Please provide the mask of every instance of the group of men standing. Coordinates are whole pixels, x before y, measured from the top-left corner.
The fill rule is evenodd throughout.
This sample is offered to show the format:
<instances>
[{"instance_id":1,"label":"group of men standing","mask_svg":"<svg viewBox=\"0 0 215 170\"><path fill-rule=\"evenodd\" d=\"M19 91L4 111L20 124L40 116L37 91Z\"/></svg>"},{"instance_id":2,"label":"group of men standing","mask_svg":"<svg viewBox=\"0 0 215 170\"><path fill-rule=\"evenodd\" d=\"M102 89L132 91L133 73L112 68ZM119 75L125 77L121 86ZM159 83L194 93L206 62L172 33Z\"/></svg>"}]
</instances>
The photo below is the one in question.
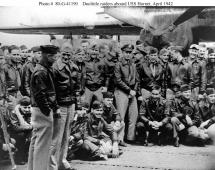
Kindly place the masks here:
<instances>
[{"instance_id":1,"label":"group of men standing","mask_svg":"<svg viewBox=\"0 0 215 170\"><path fill-rule=\"evenodd\" d=\"M180 141L186 139L185 143L195 143L202 144L210 138L210 134L214 133L215 127L215 83L214 79L215 65L215 52L212 48L207 52L207 48L196 45L190 46L189 53L187 57L182 56L182 49L177 46L173 46L167 47L158 51L156 48L149 46L138 40L135 47L130 44L124 44L120 50L108 44L95 44L91 45L88 41L82 40L80 48L74 50L71 46L64 46L60 48L53 45L48 45L37 47L31 49L33 56L25 60L24 50L21 59L20 52L20 48L13 46L0 50L0 72L1 80L0 91L11 96L10 100L15 102L23 96L27 96L31 98L32 113L31 120L31 124L33 128L29 150L28 165L28 170L67 169L73 169L67 160L68 147L70 139L71 123L73 122L78 105L85 103L89 104L93 116L88 120L87 129L87 138L84 138L83 146L90 148L96 153L102 151L93 145L97 143L104 146L110 144L114 157L119 154L117 145L126 146L125 142L132 144L136 142L136 138L143 144L148 145L151 133L157 137L152 139L160 145L165 137L172 138L175 146L179 146ZM106 111L111 109L103 107L104 98L114 98L115 106L111 105L112 109L115 107L120 119L114 119L114 125L109 126L113 120L109 121L104 117ZM106 140L93 139L104 130L108 131L110 135L103 138ZM116 137L115 128L118 124L123 128ZM128 127L127 133L124 131L124 124ZM5 53L9 53L5 64ZM111 110L107 114L113 114ZM5 94L0 97L4 98Z\"/></svg>"}]
</instances>

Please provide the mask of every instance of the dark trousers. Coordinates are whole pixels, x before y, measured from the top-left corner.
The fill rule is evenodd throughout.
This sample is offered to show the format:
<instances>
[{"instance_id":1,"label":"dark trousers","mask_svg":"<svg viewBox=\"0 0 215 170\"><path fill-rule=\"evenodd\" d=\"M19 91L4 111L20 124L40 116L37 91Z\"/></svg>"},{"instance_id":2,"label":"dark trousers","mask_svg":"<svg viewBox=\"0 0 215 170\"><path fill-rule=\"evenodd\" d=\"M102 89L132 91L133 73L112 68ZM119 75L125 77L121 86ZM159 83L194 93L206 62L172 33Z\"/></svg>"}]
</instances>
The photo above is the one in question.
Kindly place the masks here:
<instances>
[{"instance_id":1,"label":"dark trousers","mask_svg":"<svg viewBox=\"0 0 215 170\"><path fill-rule=\"evenodd\" d=\"M136 127L137 131L137 135L140 140L145 140L149 133L150 134L156 134L156 135L160 133L160 135L165 136L172 137L173 126L169 123L166 124L161 127L157 130L153 129L152 127L147 124L149 123L138 122Z\"/></svg>"},{"instance_id":2,"label":"dark trousers","mask_svg":"<svg viewBox=\"0 0 215 170\"><path fill-rule=\"evenodd\" d=\"M25 160L27 161L28 156L28 152L30 144L31 135L31 131L27 131L23 132L11 133L11 135L10 136L16 140L16 141L15 147L17 148L17 152L15 154L15 158L18 160Z\"/></svg>"},{"instance_id":3,"label":"dark trousers","mask_svg":"<svg viewBox=\"0 0 215 170\"><path fill-rule=\"evenodd\" d=\"M99 148L99 146L88 140L84 140L84 142L82 146L82 152L85 153L84 156L84 158L95 157L101 154L101 152Z\"/></svg>"}]
</instances>

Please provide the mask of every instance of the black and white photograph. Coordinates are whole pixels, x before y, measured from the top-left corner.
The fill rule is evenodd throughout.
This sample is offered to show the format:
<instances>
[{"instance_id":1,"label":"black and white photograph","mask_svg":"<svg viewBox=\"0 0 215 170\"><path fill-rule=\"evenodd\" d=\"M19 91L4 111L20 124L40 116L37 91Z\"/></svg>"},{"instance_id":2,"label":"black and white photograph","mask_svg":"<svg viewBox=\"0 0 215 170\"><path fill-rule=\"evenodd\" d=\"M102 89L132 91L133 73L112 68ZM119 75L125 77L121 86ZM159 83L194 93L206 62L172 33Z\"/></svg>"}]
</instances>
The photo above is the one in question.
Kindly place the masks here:
<instances>
[{"instance_id":1,"label":"black and white photograph","mask_svg":"<svg viewBox=\"0 0 215 170\"><path fill-rule=\"evenodd\" d=\"M48 1L26 0L14 1L10 0L8 4L0 1L0 170L150 170L215 170L215 7L207 0L199 4L184 2L179 2L158 0L110 1L70 0Z\"/></svg>"}]
</instances>

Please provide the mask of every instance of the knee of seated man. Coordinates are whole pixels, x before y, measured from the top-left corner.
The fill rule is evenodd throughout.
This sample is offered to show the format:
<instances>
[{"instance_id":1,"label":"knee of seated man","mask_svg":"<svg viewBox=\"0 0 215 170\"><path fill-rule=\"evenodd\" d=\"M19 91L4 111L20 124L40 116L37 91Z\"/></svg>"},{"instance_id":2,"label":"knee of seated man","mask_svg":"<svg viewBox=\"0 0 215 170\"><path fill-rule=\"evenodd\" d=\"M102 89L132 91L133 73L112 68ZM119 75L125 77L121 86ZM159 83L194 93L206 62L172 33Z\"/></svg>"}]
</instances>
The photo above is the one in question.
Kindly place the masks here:
<instances>
[{"instance_id":1,"label":"knee of seated man","mask_svg":"<svg viewBox=\"0 0 215 170\"><path fill-rule=\"evenodd\" d=\"M208 130L207 128L207 133L209 137L215 141L215 124L211 124L213 125L209 126Z\"/></svg>"},{"instance_id":2,"label":"knee of seated man","mask_svg":"<svg viewBox=\"0 0 215 170\"><path fill-rule=\"evenodd\" d=\"M192 126L188 128L188 135L192 136L193 137L198 137L199 135L199 131L197 127L196 126Z\"/></svg>"},{"instance_id":3,"label":"knee of seated man","mask_svg":"<svg viewBox=\"0 0 215 170\"><path fill-rule=\"evenodd\" d=\"M173 127L170 123L167 123L165 126L166 131L172 131Z\"/></svg>"},{"instance_id":4,"label":"knee of seated man","mask_svg":"<svg viewBox=\"0 0 215 170\"><path fill-rule=\"evenodd\" d=\"M180 120L176 117L172 117L171 119L171 123L178 123L179 121Z\"/></svg>"},{"instance_id":5,"label":"knee of seated man","mask_svg":"<svg viewBox=\"0 0 215 170\"><path fill-rule=\"evenodd\" d=\"M86 150L90 150L90 146L89 145L90 141L86 140L84 140L83 143L82 148Z\"/></svg>"},{"instance_id":6,"label":"knee of seated man","mask_svg":"<svg viewBox=\"0 0 215 170\"><path fill-rule=\"evenodd\" d=\"M138 129L142 129L140 128L144 129L145 127L144 123L142 122L137 122L136 127Z\"/></svg>"},{"instance_id":7,"label":"knee of seated man","mask_svg":"<svg viewBox=\"0 0 215 170\"><path fill-rule=\"evenodd\" d=\"M106 143L105 141L105 145L103 147L105 151L106 154L110 153L112 150L112 142L111 141L107 141Z\"/></svg>"}]
</instances>

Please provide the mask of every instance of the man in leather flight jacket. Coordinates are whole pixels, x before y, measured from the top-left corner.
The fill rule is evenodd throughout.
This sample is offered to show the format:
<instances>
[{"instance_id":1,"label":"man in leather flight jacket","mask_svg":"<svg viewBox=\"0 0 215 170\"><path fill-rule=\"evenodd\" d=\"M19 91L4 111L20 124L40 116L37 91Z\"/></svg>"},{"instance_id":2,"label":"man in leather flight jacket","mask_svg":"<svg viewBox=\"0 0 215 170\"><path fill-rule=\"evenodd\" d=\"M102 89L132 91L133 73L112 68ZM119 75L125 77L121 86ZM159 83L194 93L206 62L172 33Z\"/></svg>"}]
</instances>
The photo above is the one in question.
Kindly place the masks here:
<instances>
[{"instance_id":1,"label":"man in leather flight jacket","mask_svg":"<svg viewBox=\"0 0 215 170\"><path fill-rule=\"evenodd\" d=\"M54 134L54 120L53 115L60 112L57 105L55 88L53 80L53 76L52 65L55 61L57 56L58 48L52 45L47 45L45 46L41 46L42 56L41 60L36 67L32 75L31 82L31 92L32 114L32 118L33 134L29 150L28 166L28 170L34 170L36 169L45 170L49 167L50 157L49 150L52 143L52 139Z\"/></svg>"}]
</instances>

